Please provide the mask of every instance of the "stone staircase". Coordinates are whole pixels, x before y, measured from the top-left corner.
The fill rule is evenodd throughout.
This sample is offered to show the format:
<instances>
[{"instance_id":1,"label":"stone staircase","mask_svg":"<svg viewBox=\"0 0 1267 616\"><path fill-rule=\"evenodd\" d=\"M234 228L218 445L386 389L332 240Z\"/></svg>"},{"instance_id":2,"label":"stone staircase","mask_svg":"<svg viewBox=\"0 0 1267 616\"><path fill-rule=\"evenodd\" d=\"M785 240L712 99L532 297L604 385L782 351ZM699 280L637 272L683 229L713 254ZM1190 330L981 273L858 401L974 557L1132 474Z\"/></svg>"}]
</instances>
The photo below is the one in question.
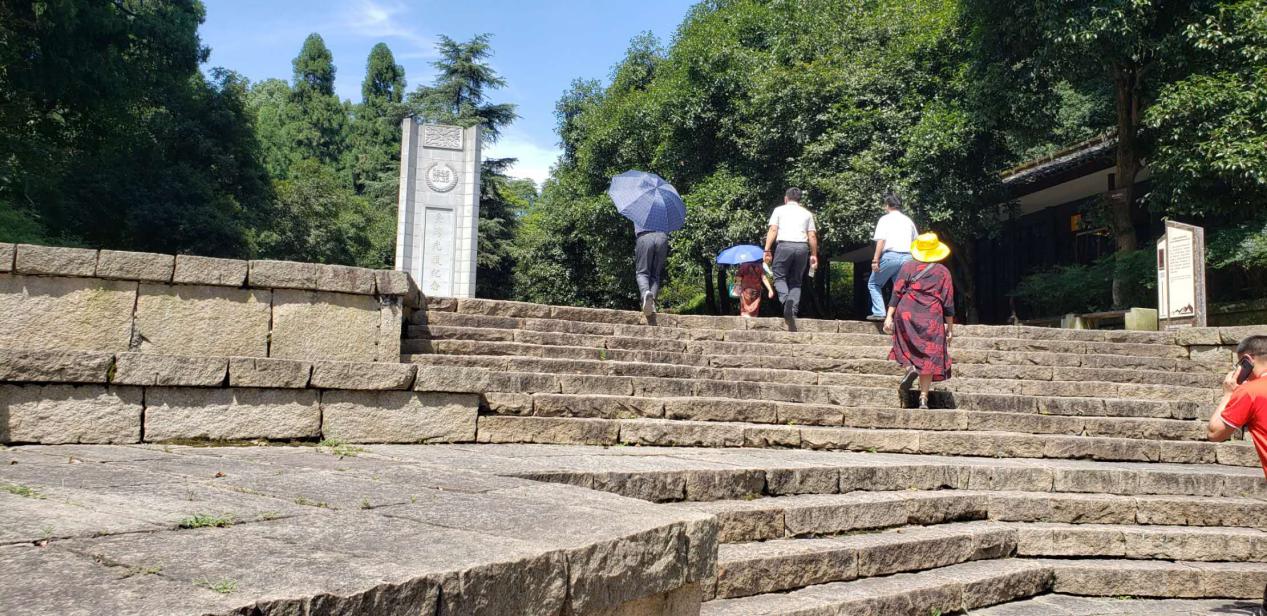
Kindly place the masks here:
<instances>
[{"instance_id":1,"label":"stone staircase","mask_svg":"<svg viewBox=\"0 0 1267 616\"><path fill-rule=\"evenodd\" d=\"M431 300L408 320L402 358L437 380L475 377L485 396L477 426L478 442L649 447L630 469L616 464L593 474L526 472L524 478L569 483L717 516L719 545L715 575L704 584L704 615L1198 613L1230 605L1199 598L1262 599L1267 580L1267 487L1249 442L1206 443L1205 422L1217 398L1220 366L1194 360L1173 334L960 326L952 348L955 378L936 387L932 410L911 409L896 391L901 372L887 357L889 340L871 323L801 320L799 333L786 332L780 320L659 315L651 325L635 313L476 300ZM649 463L658 447L741 448L727 457L703 453L703 468L671 469ZM848 466L833 465L833 456L848 456Z\"/></svg>"},{"instance_id":2,"label":"stone staircase","mask_svg":"<svg viewBox=\"0 0 1267 616\"><path fill-rule=\"evenodd\" d=\"M412 315L402 347L405 361L440 369L457 366L486 369L485 415L480 418L480 442L625 445L786 447L948 455L1190 463L1258 466L1258 458L1247 442L1207 443L1203 423L1217 398L1219 375L1205 364L1192 361L1171 334L961 326L953 350L956 378L937 387L930 412L906 408L896 391L901 372L887 357L889 339L868 323L804 321L798 334L777 330L782 321L661 315L656 326L636 323L641 314L474 300L441 300Z\"/></svg>"}]
</instances>

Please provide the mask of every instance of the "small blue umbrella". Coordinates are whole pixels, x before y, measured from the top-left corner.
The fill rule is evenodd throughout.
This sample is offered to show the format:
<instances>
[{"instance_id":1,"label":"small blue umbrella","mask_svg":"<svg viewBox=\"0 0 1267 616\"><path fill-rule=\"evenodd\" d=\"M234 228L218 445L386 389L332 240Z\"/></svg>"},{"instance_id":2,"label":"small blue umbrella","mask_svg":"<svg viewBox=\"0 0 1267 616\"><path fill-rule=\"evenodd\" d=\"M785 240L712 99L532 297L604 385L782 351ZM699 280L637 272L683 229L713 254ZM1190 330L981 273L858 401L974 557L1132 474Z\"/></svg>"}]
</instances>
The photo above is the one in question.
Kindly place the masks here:
<instances>
[{"instance_id":1,"label":"small blue umbrella","mask_svg":"<svg viewBox=\"0 0 1267 616\"><path fill-rule=\"evenodd\" d=\"M608 193L620 213L643 229L651 231L671 232L681 228L685 223L686 206L674 187L655 174L632 170L616 176L612 179Z\"/></svg>"},{"instance_id":2,"label":"small blue umbrella","mask_svg":"<svg viewBox=\"0 0 1267 616\"><path fill-rule=\"evenodd\" d=\"M717 258L717 263L724 265L736 265L764 260L764 252L762 248L754 245L736 245L722 251Z\"/></svg>"}]
</instances>

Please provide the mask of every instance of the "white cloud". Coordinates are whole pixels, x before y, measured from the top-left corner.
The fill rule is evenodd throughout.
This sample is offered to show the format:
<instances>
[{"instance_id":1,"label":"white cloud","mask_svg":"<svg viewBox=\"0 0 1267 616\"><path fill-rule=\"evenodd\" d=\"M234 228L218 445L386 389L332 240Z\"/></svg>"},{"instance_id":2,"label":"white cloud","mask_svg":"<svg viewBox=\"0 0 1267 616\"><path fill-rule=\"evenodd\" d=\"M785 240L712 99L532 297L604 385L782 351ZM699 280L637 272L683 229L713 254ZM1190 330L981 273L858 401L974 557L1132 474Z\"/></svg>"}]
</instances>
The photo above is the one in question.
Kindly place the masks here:
<instances>
[{"instance_id":1,"label":"white cloud","mask_svg":"<svg viewBox=\"0 0 1267 616\"><path fill-rule=\"evenodd\" d=\"M359 0L344 13L341 26L351 34L367 38L394 39L410 43L412 47L397 55L403 58L427 58L434 57L435 39L423 33L413 25L408 5L397 0Z\"/></svg>"},{"instance_id":2,"label":"white cloud","mask_svg":"<svg viewBox=\"0 0 1267 616\"><path fill-rule=\"evenodd\" d=\"M551 167L561 155L561 151L553 146L544 147L523 136L512 131L504 133L499 141L482 153L485 158L514 158L519 159L508 172L509 176L529 178L541 186L549 176Z\"/></svg>"}]
</instances>

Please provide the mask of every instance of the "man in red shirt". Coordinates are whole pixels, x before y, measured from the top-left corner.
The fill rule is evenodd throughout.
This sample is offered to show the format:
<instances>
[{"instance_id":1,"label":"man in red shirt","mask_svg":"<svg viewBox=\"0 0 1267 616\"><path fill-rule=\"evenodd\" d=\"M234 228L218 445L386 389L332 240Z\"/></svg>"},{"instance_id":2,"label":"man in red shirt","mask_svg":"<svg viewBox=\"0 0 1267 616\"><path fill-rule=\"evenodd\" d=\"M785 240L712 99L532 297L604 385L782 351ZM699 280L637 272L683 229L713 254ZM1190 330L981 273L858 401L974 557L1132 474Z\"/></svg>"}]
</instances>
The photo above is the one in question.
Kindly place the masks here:
<instances>
[{"instance_id":1,"label":"man in red shirt","mask_svg":"<svg viewBox=\"0 0 1267 616\"><path fill-rule=\"evenodd\" d=\"M1225 394L1209 422L1208 435L1211 441L1219 442L1227 440L1236 430L1243 429L1249 434L1256 448L1266 475L1267 473L1267 336L1257 335L1244 338L1237 347L1236 356L1238 364L1225 378L1223 384ZM1242 371L1238 363L1245 358L1253 362L1252 371L1243 383L1237 384L1238 374ZM1267 615L1267 588L1264 588L1263 613Z\"/></svg>"},{"instance_id":2,"label":"man in red shirt","mask_svg":"<svg viewBox=\"0 0 1267 616\"><path fill-rule=\"evenodd\" d=\"M1248 336L1239 343L1236 353L1237 361L1247 358L1253 362L1253 368L1248 380L1240 384L1236 382L1240 367L1236 367L1224 378L1223 387L1226 393L1210 420L1208 428L1209 440L1217 442L1225 441L1237 430L1244 429L1251 437L1267 475L1267 335Z\"/></svg>"}]
</instances>

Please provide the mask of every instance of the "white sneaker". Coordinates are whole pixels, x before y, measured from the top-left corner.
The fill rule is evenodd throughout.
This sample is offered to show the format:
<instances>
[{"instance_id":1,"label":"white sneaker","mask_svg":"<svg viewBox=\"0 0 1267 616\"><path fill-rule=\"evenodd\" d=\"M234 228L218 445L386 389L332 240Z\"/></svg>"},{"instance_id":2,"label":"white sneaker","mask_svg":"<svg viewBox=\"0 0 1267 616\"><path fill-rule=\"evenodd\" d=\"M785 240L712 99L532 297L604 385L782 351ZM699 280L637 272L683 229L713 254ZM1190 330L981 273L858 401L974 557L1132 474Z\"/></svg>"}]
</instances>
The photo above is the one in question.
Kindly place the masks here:
<instances>
[{"instance_id":1,"label":"white sneaker","mask_svg":"<svg viewBox=\"0 0 1267 616\"><path fill-rule=\"evenodd\" d=\"M655 314L656 310L655 303L655 299L652 293L648 291L649 292L644 293L642 303L642 311L645 316L649 317Z\"/></svg>"}]
</instances>

